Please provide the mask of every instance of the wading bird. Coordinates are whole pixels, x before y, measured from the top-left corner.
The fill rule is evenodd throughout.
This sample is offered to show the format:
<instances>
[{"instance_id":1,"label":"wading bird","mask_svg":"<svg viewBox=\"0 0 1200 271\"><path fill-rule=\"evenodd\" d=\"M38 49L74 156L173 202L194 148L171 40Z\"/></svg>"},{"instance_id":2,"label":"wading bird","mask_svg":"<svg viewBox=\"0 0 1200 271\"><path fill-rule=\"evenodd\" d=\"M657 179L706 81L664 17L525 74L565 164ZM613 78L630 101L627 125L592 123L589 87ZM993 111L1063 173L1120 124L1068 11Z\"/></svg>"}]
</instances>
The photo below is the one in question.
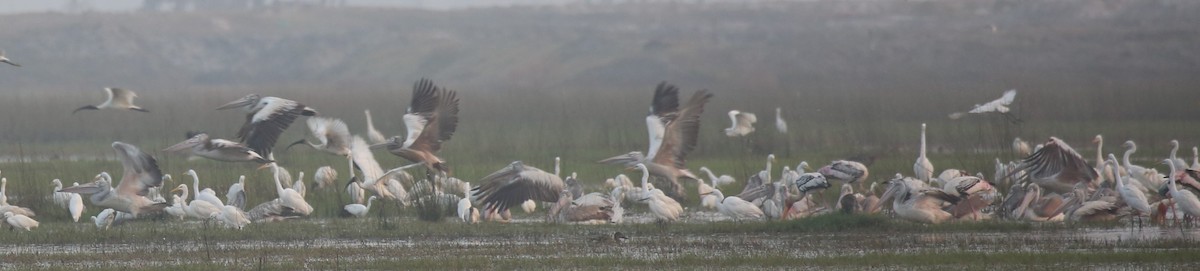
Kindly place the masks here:
<instances>
[{"instance_id":1,"label":"wading bird","mask_svg":"<svg viewBox=\"0 0 1200 271\"><path fill-rule=\"evenodd\" d=\"M273 161L271 151L279 137L299 116L315 116L317 111L298 102L276 97L263 97L257 94L250 94L239 99L218 107L217 110L236 108L241 108L247 113L246 120L237 133L237 138L248 147L263 157Z\"/></svg>"},{"instance_id":2,"label":"wading bird","mask_svg":"<svg viewBox=\"0 0 1200 271\"><path fill-rule=\"evenodd\" d=\"M1099 176L1098 172L1077 152L1064 142L1056 137L1051 137L1049 141L1041 148L1025 159L1011 172L1026 171L1025 175L1020 177L1020 182L1032 182L1049 191L1060 193L1069 193L1077 183L1084 183L1090 187L1096 187L1095 182Z\"/></svg>"},{"instance_id":3,"label":"wading bird","mask_svg":"<svg viewBox=\"0 0 1200 271\"><path fill-rule=\"evenodd\" d=\"M775 111L776 111L776 126L777 130L781 133L787 133L787 124L784 120L781 115L781 108L777 107Z\"/></svg>"},{"instance_id":4,"label":"wading bird","mask_svg":"<svg viewBox=\"0 0 1200 271\"><path fill-rule=\"evenodd\" d=\"M725 129L724 131L727 136L732 137L744 136L754 131L753 124L757 122L756 114L734 110L728 112L731 122L731 127Z\"/></svg>"},{"instance_id":5,"label":"wading bird","mask_svg":"<svg viewBox=\"0 0 1200 271\"><path fill-rule=\"evenodd\" d=\"M634 166L643 172L642 183L642 194L639 201L647 203L651 212L660 223L672 222L678 220L683 211L682 206L674 199L665 195L661 189L651 188L649 182L650 172L645 164L641 163Z\"/></svg>"},{"instance_id":6,"label":"wading bird","mask_svg":"<svg viewBox=\"0 0 1200 271\"><path fill-rule=\"evenodd\" d=\"M273 161L265 158L244 144L223 139L211 139L207 133L199 132L188 132L188 139L165 149L163 151L173 152L190 149L191 154L197 156L219 161L232 162L246 162L269 163Z\"/></svg>"},{"instance_id":7,"label":"wading bird","mask_svg":"<svg viewBox=\"0 0 1200 271\"><path fill-rule=\"evenodd\" d=\"M240 230L252 222L248 218L246 213L237 207L228 205L221 207L219 212L213 213L210 215L210 219L215 219L223 223L228 228L232 228Z\"/></svg>"},{"instance_id":8,"label":"wading bird","mask_svg":"<svg viewBox=\"0 0 1200 271\"><path fill-rule=\"evenodd\" d=\"M356 203L348 204L343 207L343 212L340 213L342 217L348 217L352 216L357 217L364 217L369 211L371 207L373 201L378 197L374 196L370 196L367 200L366 205Z\"/></svg>"},{"instance_id":9,"label":"wading bird","mask_svg":"<svg viewBox=\"0 0 1200 271\"><path fill-rule=\"evenodd\" d=\"M245 190L245 177L246 176L242 175L239 177L239 181L231 185L227 191L226 200L227 205L235 207L239 209L244 209L246 200Z\"/></svg>"},{"instance_id":10,"label":"wading bird","mask_svg":"<svg viewBox=\"0 0 1200 271\"><path fill-rule=\"evenodd\" d=\"M93 182L61 189L60 192L67 192L91 195L90 200L94 205L107 208L112 208L118 211L129 213L136 217L141 213L159 211L169 205L164 202L154 202L145 197L150 187L160 187L163 181L163 177L155 159L135 146L120 142L113 142L112 147L120 158L124 169L124 173L122 179L114 189L111 185L111 178L107 172L100 173Z\"/></svg>"},{"instance_id":11,"label":"wading bird","mask_svg":"<svg viewBox=\"0 0 1200 271\"><path fill-rule=\"evenodd\" d=\"M371 144L377 144L386 143L387 139L383 134L376 129L373 123L372 116L369 110L364 110L367 126L367 139L370 140Z\"/></svg>"},{"instance_id":12,"label":"wading bird","mask_svg":"<svg viewBox=\"0 0 1200 271\"><path fill-rule=\"evenodd\" d=\"M926 138L926 124L922 122L921 129L921 136L920 153L913 167L914 167L915 177L925 182L929 182L933 176L934 168L932 164L926 155L927 151Z\"/></svg>"},{"instance_id":13,"label":"wading bird","mask_svg":"<svg viewBox=\"0 0 1200 271\"><path fill-rule=\"evenodd\" d=\"M402 119L408 131L403 142L398 136L392 137L388 142L372 145L372 149L381 148L387 149L391 153L415 163L400 168L407 168L420 165L424 165L430 173L435 172L442 174L448 174L450 169L446 162L435 154L441 147L444 142L450 140L457 128L459 108L459 100L455 91L437 87L431 80L422 79L415 83L413 87L411 103Z\"/></svg>"},{"instance_id":14,"label":"wading bird","mask_svg":"<svg viewBox=\"0 0 1200 271\"><path fill-rule=\"evenodd\" d=\"M9 212L5 212L4 215L6 221L10 226L10 228L20 228L30 232L34 228L38 227L40 223L26 216Z\"/></svg>"},{"instance_id":15,"label":"wading bird","mask_svg":"<svg viewBox=\"0 0 1200 271\"><path fill-rule=\"evenodd\" d=\"M270 166L272 167L276 189L278 194L278 198L283 206L291 209L295 212L302 215L310 215L314 208L304 200L303 196L293 189L283 187L279 178L280 174L280 168L275 163L271 163Z\"/></svg>"},{"instance_id":16,"label":"wading bird","mask_svg":"<svg viewBox=\"0 0 1200 271\"><path fill-rule=\"evenodd\" d=\"M73 114L83 110L117 109L122 110L130 110L144 112L149 112L149 111L133 104L133 100L137 97L137 94L129 90L118 88L104 88L107 95L107 100L98 105L88 105L78 108L71 113Z\"/></svg>"}]
</instances>

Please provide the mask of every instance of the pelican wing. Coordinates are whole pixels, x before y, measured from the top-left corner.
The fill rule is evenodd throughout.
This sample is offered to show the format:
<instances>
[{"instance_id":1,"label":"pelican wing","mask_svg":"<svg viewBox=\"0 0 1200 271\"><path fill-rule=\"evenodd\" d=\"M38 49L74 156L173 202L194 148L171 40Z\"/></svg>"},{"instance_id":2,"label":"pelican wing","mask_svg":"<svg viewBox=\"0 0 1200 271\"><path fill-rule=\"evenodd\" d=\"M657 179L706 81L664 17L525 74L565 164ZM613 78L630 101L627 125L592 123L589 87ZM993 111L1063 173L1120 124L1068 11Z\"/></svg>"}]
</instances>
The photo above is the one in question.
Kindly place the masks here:
<instances>
[{"instance_id":1,"label":"pelican wing","mask_svg":"<svg viewBox=\"0 0 1200 271\"><path fill-rule=\"evenodd\" d=\"M261 99L260 103L267 103L262 109L247 115L246 121L237 133L238 139L250 148L265 158L270 158L271 150L282 133L301 115L309 116L316 115L314 111L294 101L273 97L266 97Z\"/></svg>"},{"instance_id":2,"label":"pelican wing","mask_svg":"<svg viewBox=\"0 0 1200 271\"><path fill-rule=\"evenodd\" d=\"M479 181L481 185L472 189L472 198L489 210L502 211L531 199L536 201L555 202L559 200L560 192L564 190L565 184L559 177L536 168L515 162L510 165L485 177Z\"/></svg>"},{"instance_id":3,"label":"pelican wing","mask_svg":"<svg viewBox=\"0 0 1200 271\"><path fill-rule=\"evenodd\" d=\"M696 148L698 142L700 123L700 115L703 111L703 106L714 96L706 90L700 90L695 93L689 101L687 105L679 111L677 119L669 123L666 127L663 143L657 152L665 155L654 155L653 162L663 165L670 165L680 169L686 169L685 157L688 153Z\"/></svg>"},{"instance_id":4,"label":"pelican wing","mask_svg":"<svg viewBox=\"0 0 1200 271\"><path fill-rule=\"evenodd\" d=\"M150 187L161 187L163 180L163 175L157 164L156 160L151 156L132 145L120 142L113 142L112 146L121 160L124 169L124 173L122 178L116 189L117 194L122 195L131 195L146 196Z\"/></svg>"},{"instance_id":5,"label":"pelican wing","mask_svg":"<svg viewBox=\"0 0 1200 271\"><path fill-rule=\"evenodd\" d=\"M1063 190L1081 182L1091 183L1100 176L1091 165L1077 152L1064 142L1057 138L1051 137L1050 141L1041 148L1022 161L1021 165L1014 172L1022 170L1026 171L1023 181L1046 182L1061 184L1047 187L1044 183L1042 187L1052 189L1058 192L1066 192Z\"/></svg>"},{"instance_id":6,"label":"pelican wing","mask_svg":"<svg viewBox=\"0 0 1200 271\"><path fill-rule=\"evenodd\" d=\"M408 131L403 147L430 152L437 152L440 148L442 143L450 139L457 127L459 107L459 100L454 91L436 87L431 80L421 78L414 86L411 104L403 118Z\"/></svg>"},{"instance_id":7,"label":"pelican wing","mask_svg":"<svg viewBox=\"0 0 1200 271\"><path fill-rule=\"evenodd\" d=\"M659 150L664 137L666 125L677 118L679 109L678 88L665 82L661 82L656 88L652 101L649 114L646 119L649 138L648 157L652 160Z\"/></svg>"},{"instance_id":8,"label":"pelican wing","mask_svg":"<svg viewBox=\"0 0 1200 271\"><path fill-rule=\"evenodd\" d=\"M307 119L307 125L314 136L324 145L329 149L344 150L349 150L350 133L346 124L340 119L320 117L315 117Z\"/></svg>"},{"instance_id":9,"label":"pelican wing","mask_svg":"<svg viewBox=\"0 0 1200 271\"><path fill-rule=\"evenodd\" d=\"M105 88L109 98L114 106L121 107L132 107L134 98L138 95L132 91L124 89L118 88Z\"/></svg>"}]
</instances>

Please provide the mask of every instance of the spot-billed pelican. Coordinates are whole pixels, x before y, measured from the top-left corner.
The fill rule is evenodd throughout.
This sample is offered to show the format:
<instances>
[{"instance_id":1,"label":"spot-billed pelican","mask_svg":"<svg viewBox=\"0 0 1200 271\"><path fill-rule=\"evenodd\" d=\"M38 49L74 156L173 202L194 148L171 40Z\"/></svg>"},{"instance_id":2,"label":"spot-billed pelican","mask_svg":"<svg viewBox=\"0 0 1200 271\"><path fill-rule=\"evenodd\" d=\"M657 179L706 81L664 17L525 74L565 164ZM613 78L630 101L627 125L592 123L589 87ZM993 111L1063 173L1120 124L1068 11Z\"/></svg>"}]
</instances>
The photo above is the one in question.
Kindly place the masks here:
<instances>
[{"instance_id":1,"label":"spot-billed pelican","mask_svg":"<svg viewBox=\"0 0 1200 271\"><path fill-rule=\"evenodd\" d=\"M10 226L10 228L20 228L30 232L34 228L38 227L40 223L26 216L9 212L5 212L4 215L6 221Z\"/></svg>"},{"instance_id":2,"label":"spot-billed pelican","mask_svg":"<svg viewBox=\"0 0 1200 271\"><path fill-rule=\"evenodd\" d=\"M245 175L239 176L239 181L231 185L227 191L226 200L227 205L236 207L240 209L244 209L246 201L245 188Z\"/></svg>"},{"instance_id":3,"label":"spot-billed pelican","mask_svg":"<svg viewBox=\"0 0 1200 271\"><path fill-rule=\"evenodd\" d=\"M350 153L350 140L351 136L346 124L342 120L333 118L323 117L312 117L307 119L306 123L313 137L317 138L317 142L312 142L305 139L298 140L288 145L287 148L296 145L304 144L318 150L340 156L348 156Z\"/></svg>"},{"instance_id":4,"label":"spot-billed pelican","mask_svg":"<svg viewBox=\"0 0 1200 271\"><path fill-rule=\"evenodd\" d=\"M310 215L314 208L306 202L303 197L298 192L291 188L285 188L280 181L279 167L274 163L268 164L272 167L274 174L274 179L277 192L280 203L284 206L291 209L297 213L303 215Z\"/></svg>"},{"instance_id":5,"label":"spot-billed pelican","mask_svg":"<svg viewBox=\"0 0 1200 271\"><path fill-rule=\"evenodd\" d=\"M573 193L565 189L560 192L558 202L551 206L547 214L547 221L557 223L571 222L592 223L606 223L611 222L613 202L606 197L602 198L600 202L582 202L574 200Z\"/></svg>"},{"instance_id":6,"label":"spot-billed pelican","mask_svg":"<svg viewBox=\"0 0 1200 271\"><path fill-rule=\"evenodd\" d=\"M68 204L68 209L74 222L78 222L80 217L83 215L81 214L87 210L83 202L82 196L74 193L70 193Z\"/></svg>"},{"instance_id":7,"label":"spot-billed pelican","mask_svg":"<svg viewBox=\"0 0 1200 271\"><path fill-rule=\"evenodd\" d=\"M263 157L272 160L272 149L281 134L300 116L316 116L317 111L298 102L276 97L263 97L257 94L250 94L239 99L218 107L217 110L221 110L240 107L247 113L246 120L237 133L237 138L248 147Z\"/></svg>"},{"instance_id":8,"label":"spot-billed pelican","mask_svg":"<svg viewBox=\"0 0 1200 271\"><path fill-rule=\"evenodd\" d=\"M220 222L228 228L232 228L240 230L252 222L248 218L246 213L239 208L227 205L220 208L220 211L210 215L210 219L215 219Z\"/></svg>"},{"instance_id":9,"label":"spot-billed pelican","mask_svg":"<svg viewBox=\"0 0 1200 271\"><path fill-rule=\"evenodd\" d=\"M298 213L293 209L284 205L280 199L277 198L272 200L259 204L247 212L248 217L247 218L254 222L273 222L296 218L304 216L303 214Z\"/></svg>"},{"instance_id":10,"label":"spot-billed pelican","mask_svg":"<svg viewBox=\"0 0 1200 271\"><path fill-rule=\"evenodd\" d=\"M372 144L377 144L386 143L387 139L383 134L376 129L373 123L372 116L369 110L363 110L366 118L367 130L367 139L369 139Z\"/></svg>"},{"instance_id":11,"label":"spot-billed pelican","mask_svg":"<svg viewBox=\"0 0 1200 271\"><path fill-rule=\"evenodd\" d=\"M133 100L137 97L137 94L129 90L118 88L104 88L107 95L108 99L99 105L87 105L74 110L72 113L73 114L83 110L116 109L123 110L130 110L144 112L149 112L149 111L133 104Z\"/></svg>"},{"instance_id":12,"label":"spot-billed pelican","mask_svg":"<svg viewBox=\"0 0 1200 271\"><path fill-rule=\"evenodd\" d=\"M1024 198L1019 206L1012 211L1020 218L1029 221L1041 222L1054 221L1062 221L1066 218L1064 212L1067 206L1066 199L1055 193L1051 193L1044 195L1041 187L1035 183L1029 183L1025 193Z\"/></svg>"},{"instance_id":13,"label":"spot-billed pelican","mask_svg":"<svg viewBox=\"0 0 1200 271\"><path fill-rule=\"evenodd\" d=\"M756 115L752 113L739 111L740 110L732 110L728 112L731 122L731 127L725 129L724 131L727 136L732 137L744 136L747 135L755 130L753 124L757 122Z\"/></svg>"},{"instance_id":14,"label":"spot-billed pelican","mask_svg":"<svg viewBox=\"0 0 1200 271\"><path fill-rule=\"evenodd\" d=\"M919 156L913 166L916 178L926 182L928 182L933 178L934 168L932 164L926 155L927 151L926 138L926 124L922 122L921 129L921 142Z\"/></svg>"},{"instance_id":15,"label":"spot-billed pelican","mask_svg":"<svg viewBox=\"0 0 1200 271\"><path fill-rule=\"evenodd\" d=\"M343 206L343 212L341 212L341 216L346 217L354 216L355 217L364 217L369 211L371 207L372 203L377 197L375 196L370 196L367 200L366 205L354 203Z\"/></svg>"},{"instance_id":16,"label":"spot-billed pelican","mask_svg":"<svg viewBox=\"0 0 1200 271\"><path fill-rule=\"evenodd\" d=\"M13 66L20 67L21 67L21 65L12 61L8 58L6 56L4 51L2 50L0 50L0 62L8 64Z\"/></svg>"},{"instance_id":17,"label":"spot-billed pelican","mask_svg":"<svg viewBox=\"0 0 1200 271\"><path fill-rule=\"evenodd\" d=\"M673 105L678 106L677 96L678 90L673 86L663 83L656 90L655 98L651 108L651 116L646 117L652 140L660 133L662 138L659 142L652 141L649 156L641 157L640 153L634 152L598 161L602 163L618 164L633 167L636 163L641 163L648 168L651 175L666 181L670 197L677 200L681 200L687 195L678 178L701 180L686 168L686 157L688 153L695 149L698 143L700 124L700 115L703 111L704 105L714 96L706 90L700 90L694 93L685 106L675 111L671 111Z\"/></svg>"},{"instance_id":18,"label":"spot-billed pelican","mask_svg":"<svg viewBox=\"0 0 1200 271\"><path fill-rule=\"evenodd\" d=\"M136 217L141 213L159 211L169 205L164 202L154 202L145 197L150 187L158 187L162 185L163 180L161 171L153 157L134 146L120 142L113 142L112 146L121 160L124 170L123 178L114 189L111 185L111 178L107 172L102 172L93 182L61 189L60 192L66 192L92 195L90 199L93 204L101 207L112 208L118 211L129 213Z\"/></svg>"},{"instance_id":19,"label":"spot-billed pelican","mask_svg":"<svg viewBox=\"0 0 1200 271\"><path fill-rule=\"evenodd\" d=\"M324 189L328 187L333 187L337 179L337 171L333 168L329 166L322 166L316 170L313 177L314 179L313 186L319 189Z\"/></svg>"},{"instance_id":20,"label":"spot-billed pelican","mask_svg":"<svg viewBox=\"0 0 1200 271\"><path fill-rule=\"evenodd\" d=\"M776 126L777 130L781 133L787 133L787 124L781 115L781 108L777 107L775 111L776 113Z\"/></svg>"},{"instance_id":21,"label":"spot-billed pelican","mask_svg":"<svg viewBox=\"0 0 1200 271\"><path fill-rule=\"evenodd\" d=\"M449 140L457 128L459 108L459 100L455 91L437 87L430 79L422 79L415 83L413 87L411 103L402 119L408 131L403 142L398 136L392 137L388 142L372 145L372 148L386 148L390 153L404 158L415 163L401 168L406 168L423 164L430 172L449 173L450 169L445 160L436 155L444 142Z\"/></svg>"},{"instance_id":22,"label":"spot-billed pelican","mask_svg":"<svg viewBox=\"0 0 1200 271\"><path fill-rule=\"evenodd\" d=\"M222 200L218 197L212 189L208 188L204 188L203 192L199 186L199 182L197 173L194 170L190 169L183 174L190 177L191 176L193 180L193 184L192 188L195 195L195 200L201 200L206 201L217 207L225 205ZM182 187L186 189L186 185ZM203 217L199 219L203 219L207 217Z\"/></svg>"},{"instance_id":23,"label":"spot-billed pelican","mask_svg":"<svg viewBox=\"0 0 1200 271\"><path fill-rule=\"evenodd\" d=\"M1095 182L1099 176L1098 172L1077 152L1064 142L1055 137L1051 137L1044 147L1036 151L1021 162L1016 169L1018 171L1023 170L1027 173L1021 177L1020 182L1030 182L1037 183L1042 188L1049 191L1061 193L1070 192L1077 183L1085 183L1090 187L1095 187Z\"/></svg>"},{"instance_id":24,"label":"spot-billed pelican","mask_svg":"<svg viewBox=\"0 0 1200 271\"><path fill-rule=\"evenodd\" d=\"M521 161L514 161L507 166L482 178L476 187L472 188L471 195L475 202L481 204L485 213L504 213L511 207L531 199L536 201L549 202L558 202L560 193L567 186L559 177L531 166L524 165Z\"/></svg>"},{"instance_id":25,"label":"spot-billed pelican","mask_svg":"<svg viewBox=\"0 0 1200 271\"><path fill-rule=\"evenodd\" d=\"M1020 122L1020 120L1015 116L1009 113L1010 109L1008 107L1014 100L1017 93L1016 89L1010 89L1012 90L1005 91L1001 98L982 104L977 104L969 112L956 112L949 115L950 119L959 119L967 114L978 114L991 113L993 112L1001 114L1008 118L1012 122Z\"/></svg>"},{"instance_id":26,"label":"spot-billed pelican","mask_svg":"<svg viewBox=\"0 0 1200 271\"><path fill-rule=\"evenodd\" d=\"M952 203L956 202L960 199L948 194L941 189L931 188L910 188L907 181L890 181L891 185L883 198L893 200L893 208L898 216L905 219L917 222L936 224L949 220L953 216L948 212L941 209L947 203Z\"/></svg>"},{"instance_id":27,"label":"spot-billed pelican","mask_svg":"<svg viewBox=\"0 0 1200 271\"><path fill-rule=\"evenodd\" d=\"M223 139L212 139L207 133L199 132L188 132L188 139L165 149L163 151L172 152L190 150L190 154L197 156L225 162L248 162L267 163L272 162L243 144Z\"/></svg>"}]
</instances>

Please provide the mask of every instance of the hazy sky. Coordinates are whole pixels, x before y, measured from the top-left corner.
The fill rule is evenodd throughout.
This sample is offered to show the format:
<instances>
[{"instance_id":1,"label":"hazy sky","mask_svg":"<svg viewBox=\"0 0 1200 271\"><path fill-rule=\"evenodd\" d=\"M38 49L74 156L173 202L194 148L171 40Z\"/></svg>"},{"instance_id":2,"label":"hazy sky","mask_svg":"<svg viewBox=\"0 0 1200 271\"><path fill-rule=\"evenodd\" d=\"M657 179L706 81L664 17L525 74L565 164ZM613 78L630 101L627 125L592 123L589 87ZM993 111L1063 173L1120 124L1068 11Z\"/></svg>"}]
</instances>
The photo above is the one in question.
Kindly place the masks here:
<instances>
[{"instance_id":1,"label":"hazy sky","mask_svg":"<svg viewBox=\"0 0 1200 271\"><path fill-rule=\"evenodd\" d=\"M570 0L347 0L347 4L359 6L401 6L433 8L437 9L520 4L559 4L573 2ZM5 14L39 12L64 12L71 0L3 0L4 4L0 6L0 14ZM82 8L93 11L120 12L132 10L140 6L143 0L78 0Z\"/></svg>"}]
</instances>

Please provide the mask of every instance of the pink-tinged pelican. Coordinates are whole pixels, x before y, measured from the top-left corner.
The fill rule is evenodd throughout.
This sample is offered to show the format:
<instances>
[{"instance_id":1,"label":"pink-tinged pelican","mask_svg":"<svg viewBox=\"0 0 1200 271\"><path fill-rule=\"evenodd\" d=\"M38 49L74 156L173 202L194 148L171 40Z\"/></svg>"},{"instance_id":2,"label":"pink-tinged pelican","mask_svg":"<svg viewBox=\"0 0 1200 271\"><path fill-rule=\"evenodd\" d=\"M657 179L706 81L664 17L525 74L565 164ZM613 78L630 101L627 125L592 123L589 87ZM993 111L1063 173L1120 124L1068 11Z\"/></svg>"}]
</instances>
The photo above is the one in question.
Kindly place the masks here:
<instances>
[{"instance_id":1,"label":"pink-tinged pelican","mask_svg":"<svg viewBox=\"0 0 1200 271\"><path fill-rule=\"evenodd\" d=\"M1022 163L1012 172L1025 171L1026 175L1020 176L1020 182L1032 182L1049 191L1060 193L1066 193L1071 192L1076 184L1083 183L1090 187L1095 188L1099 173L1077 152L1064 142L1056 137L1051 137L1044 146L1022 161Z\"/></svg>"},{"instance_id":2,"label":"pink-tinged pelican","mask_svg":"<svg viewBox=\"0 0 1200 271\"><path fill-rule=\"evenodd\" d=\"M384 143L372 145L372 149L383 148L395 155L406 159L414 163L400 168L405 168L422 165L430 172L436 172L440 174L450 174L450 169L445 160L436 155L444 142L450 140L457 129L459 109L459 100L455 91L438 87L429 79L421 79L413 85L411 104L402 118L408 133L402 142L397 135Z\"/></svg>"},{"instance_id":3,"label":"pink-tinged pelican","mask_svg":"<svg viewBox=\"0 0 1200 271\"><path fill-rule=\"evenodd\" d=\"M159 211L168 206L167 202L155 202L146 197L150 187L161 187L163 180L162 174L157 164L156 159L132 145L121 142L113 142L112 146L121 160L124 169L124 173L121 180L115 188L111 186L111 178L108 173L104 172L97 176L93 182L62 189L58 192L66 192L91 195L90 200L94 205L106 208L111 208L121 212L129 213L136 217L141 213Z\"/></svg>"}]
</instances>

